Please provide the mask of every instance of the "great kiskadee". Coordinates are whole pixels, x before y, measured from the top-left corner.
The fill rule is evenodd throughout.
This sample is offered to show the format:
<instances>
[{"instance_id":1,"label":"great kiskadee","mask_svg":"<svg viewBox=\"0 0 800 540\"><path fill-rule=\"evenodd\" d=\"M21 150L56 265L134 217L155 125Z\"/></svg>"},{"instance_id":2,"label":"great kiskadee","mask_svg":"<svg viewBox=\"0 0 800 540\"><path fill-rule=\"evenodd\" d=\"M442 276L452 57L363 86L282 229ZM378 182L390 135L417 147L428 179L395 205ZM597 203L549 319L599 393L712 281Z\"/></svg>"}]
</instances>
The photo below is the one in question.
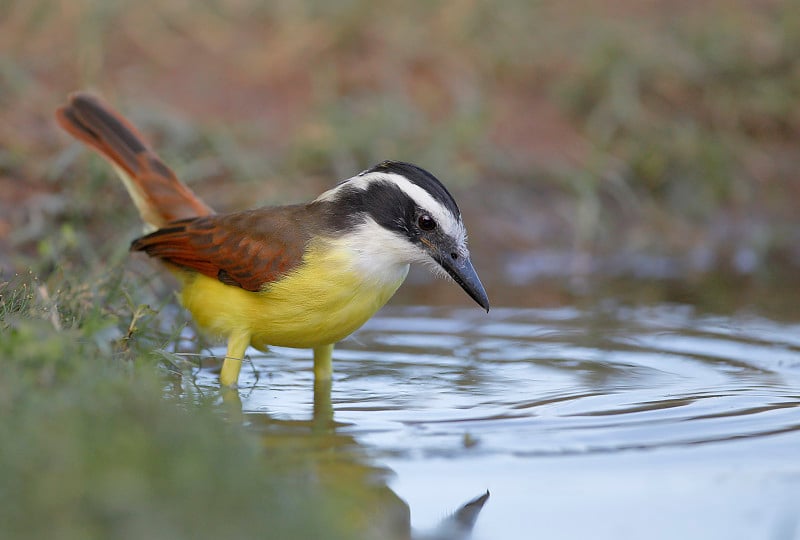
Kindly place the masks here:
<instances>
[{"instance_id":1,"label":"great kiskadee","mask_svg":"<svg viewBox=\"0 0 800 540\"><path fill-rule=\"evenodd\" d=\"M182 284L181 301L199 326L212 335L227 339L227 352L220 375L222 386L236 385L247 346L263 349L270 345L313 349L315 378L330 379L333 345L359 328L388 301L405 279L411 263L422 263L451 278L484 309L489 310L488 297L471 262L465 229L456 201L438 179L422 168L406 162L385 161L336 185L309 203L217 214L180 181L144 141L132 124L94 95L76 92L55 114L60 125L75 138L95 149L114 166L151 233L132 242L131 251L142 251L166 263Z\"/></svg>"}]
</instances>

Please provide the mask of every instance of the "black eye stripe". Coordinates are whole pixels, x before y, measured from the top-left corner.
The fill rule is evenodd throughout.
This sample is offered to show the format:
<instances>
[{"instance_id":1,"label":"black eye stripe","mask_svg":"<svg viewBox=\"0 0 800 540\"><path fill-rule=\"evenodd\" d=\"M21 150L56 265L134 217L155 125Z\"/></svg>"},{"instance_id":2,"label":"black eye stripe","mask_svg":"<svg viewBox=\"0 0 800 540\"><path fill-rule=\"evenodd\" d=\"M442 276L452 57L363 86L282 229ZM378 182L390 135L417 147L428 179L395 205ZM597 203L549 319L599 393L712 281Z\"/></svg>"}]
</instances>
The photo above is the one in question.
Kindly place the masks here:
<instances>
[{"instance_id":1,"label":"black eye stripe","mask_svg":"<svg viewBox=\"0 0 800 540\"><path fill-rule=\"evenodd\" d=\"M403 237L415 244L419 243L421 238L439 234L458 236L461 227L459 215L450 213L446 207L440 208L435 202L424 201L429 207L423 206L396 182L389 178L371 178L362 186L357 184L349 185L345 182L335 190L332 197L312 202L311 206L317 211L327 233L335 235L350 231L362 224L368 219L372 219L380 226Z\"/></svg>"},{"instance_id":2,"label":"black eye stripe","mask_svg":"<svg viewBox=\"0 0 800 540\"><path fill-rule=\"evenodd\" d=\"M416 165L407 162L391 161L385 161L361 173L361 175L367 174L371 172L388 173L393 173L402 176L412 183L422 188L450 212L453 216L459 216L460 212L458 206L452 196L442 183L432 174L426 170Z\"/></svg>"}]
</instances>

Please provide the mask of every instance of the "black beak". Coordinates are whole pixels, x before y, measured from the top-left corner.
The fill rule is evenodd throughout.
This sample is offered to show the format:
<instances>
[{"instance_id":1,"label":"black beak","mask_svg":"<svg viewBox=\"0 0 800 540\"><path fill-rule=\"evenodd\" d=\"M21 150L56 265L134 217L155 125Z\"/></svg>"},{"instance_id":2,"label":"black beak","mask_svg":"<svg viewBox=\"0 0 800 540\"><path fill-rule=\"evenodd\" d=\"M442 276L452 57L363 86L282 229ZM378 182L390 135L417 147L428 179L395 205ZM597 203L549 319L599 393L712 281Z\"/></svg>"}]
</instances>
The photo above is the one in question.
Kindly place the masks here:
<instances>
[{"instance_id":1,"label":"black beak","mask_svg":"<svg viewBox=\"0 0 800 540\"><path fill-rule=\"evenodd\" d=\"M475 301L488 312L490 307L489 300L484 288L469 258L460 256L454 259L450 256L446 255L437 260L437 261L461 288Z\"/></svg>"}]
</instances>

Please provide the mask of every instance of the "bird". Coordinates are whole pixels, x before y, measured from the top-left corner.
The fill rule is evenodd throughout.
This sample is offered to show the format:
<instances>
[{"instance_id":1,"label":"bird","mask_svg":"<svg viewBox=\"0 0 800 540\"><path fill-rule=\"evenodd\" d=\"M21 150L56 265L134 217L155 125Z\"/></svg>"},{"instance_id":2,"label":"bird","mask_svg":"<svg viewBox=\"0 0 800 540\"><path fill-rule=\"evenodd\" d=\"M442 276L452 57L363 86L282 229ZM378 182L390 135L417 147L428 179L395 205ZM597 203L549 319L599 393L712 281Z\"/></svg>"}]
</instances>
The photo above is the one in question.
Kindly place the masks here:
<instances>
[{"instance_id":1,"label":"bird","mask_svg":"<svg viewBox=\"0 0 800 540\"><path fill-rule=\"evenodd\" d=\"M203 332L228 343L219 378L221 387L236 387L247 347L265 350L270 346L313 349L314 380L331 380L333 346L362 326L393 296L408 274L410 264L422 263L439 275L451 278L480 306L489 312L489 298L471 261L466 231L457 202L439 179L422 167L403 161L383 161L340 182L308 203L264 207L228 213L217 213L190 190L158 156L130 121L92 92L74 92L56 112L56 121L66 132L107 159L121 179L146 226L145 235L133 240L129 249L159 260L178 278L180 302Z\"/></svg>"}]
</instances>

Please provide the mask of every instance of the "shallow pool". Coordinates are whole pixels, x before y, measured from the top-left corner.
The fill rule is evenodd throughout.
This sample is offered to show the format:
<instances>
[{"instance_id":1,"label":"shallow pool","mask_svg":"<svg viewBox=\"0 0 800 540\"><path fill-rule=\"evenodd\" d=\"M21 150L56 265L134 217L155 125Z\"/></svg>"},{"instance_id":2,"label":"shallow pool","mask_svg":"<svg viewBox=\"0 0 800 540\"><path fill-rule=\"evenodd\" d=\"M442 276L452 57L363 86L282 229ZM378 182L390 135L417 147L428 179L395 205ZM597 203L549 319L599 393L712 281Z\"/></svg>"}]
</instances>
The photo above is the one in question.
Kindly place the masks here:
<instances>
[{"instance_id":1,"label":"shallow pool","mask_svg":"<svg viewBox=\"0 0 800 540\"><path fill-rule=\"evenodd\" d=\"M492 493L475 526L473 538L481 540L549 538L670 539L800 539L800 324L774 321L751 313L726 316L699 315L689 305L669 304L633 308L602 300L587 308L493 309L489 316L478 310L391 306L336 348L332 388L314 388L309 351L276 348L266 355L253 354L243 369L239 394L244 420L264 435L265 444L316 454L332 482L364 484L364 500L382 499L390 506L407 502L413 527L422 534L466 501L488 490ZM200 388L214 389L216 373L201 369L196 379Z\"/></svg>"}]
</instances>

